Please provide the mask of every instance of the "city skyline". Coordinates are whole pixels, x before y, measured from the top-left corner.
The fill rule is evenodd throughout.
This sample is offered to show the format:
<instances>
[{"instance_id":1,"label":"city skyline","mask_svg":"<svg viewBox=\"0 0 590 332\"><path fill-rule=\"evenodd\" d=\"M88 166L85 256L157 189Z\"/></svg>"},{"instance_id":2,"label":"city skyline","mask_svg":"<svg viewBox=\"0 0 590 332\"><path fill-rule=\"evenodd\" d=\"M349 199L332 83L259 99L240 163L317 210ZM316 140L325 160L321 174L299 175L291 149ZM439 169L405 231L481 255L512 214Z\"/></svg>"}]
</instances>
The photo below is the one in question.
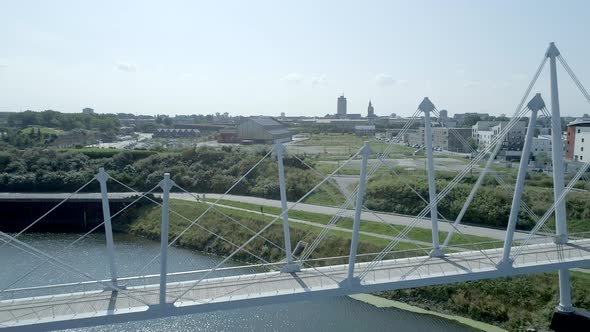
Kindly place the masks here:
<instances>
[{"instance_id":1,"label":"city skyline","mask_svg":"<svg viewBox=\"0 0 590 332\"><path fill-rule=\"evenodd\" d=\"M321 116L335 113L334 99L343 93L347 98L349 113L366 113L368 99L376 103L376 114L410 116L424 96L429 96L439 109L448 109L450 114L470 112L511 115L550 42L554 41L584 85L590 86L590 65L585 60L590 54L590 47L584 43L585 17L590 5L583 1L572 1L566 6L548 1L498 2L488 3L420 1L416 3L372 1L364 5L329 1L318 3L306 1L290 4L232 2L225 5L176 1L166 6L143 2L103 2L93 8L74 2L23 1L8 4L0 16L3 28L0 32L5 48L0 58L0 111L42 110L49 109L64 112L80 112L83 107L92 107L99 113L167 114L171 115L229 113L233 115L276 115ZM579 116L590 111L589 106L564 71L559 68L562 115ZM548 96L549 85L545 71L533 91ZM438 29L431 29L419 22L439 20Z\"/></svg>"}]
</instances>

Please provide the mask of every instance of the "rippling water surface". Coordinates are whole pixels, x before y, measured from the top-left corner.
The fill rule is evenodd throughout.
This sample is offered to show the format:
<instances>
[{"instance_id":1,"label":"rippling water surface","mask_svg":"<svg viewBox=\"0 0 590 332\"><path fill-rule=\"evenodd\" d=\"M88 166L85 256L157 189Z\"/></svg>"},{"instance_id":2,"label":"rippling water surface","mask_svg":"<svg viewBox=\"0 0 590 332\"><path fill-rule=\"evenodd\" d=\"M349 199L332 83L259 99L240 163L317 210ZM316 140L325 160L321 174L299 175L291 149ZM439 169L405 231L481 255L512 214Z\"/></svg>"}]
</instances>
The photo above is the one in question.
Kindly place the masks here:
<instances>
[{"instance_id":1,"label":"rippling water surface","mask_svg":"<svg viewBox=\"0 0 590 332\"><path fill-rule=\"evenodd\" d=\"M127 323L71 330L76 331L272 331L460 331L476 331L475 329L441 318L408 312L393 308L380 308L345 297L334 297L302 302L246 308ZM75 234L27 234L18 238L25 242L47 252L55 255L96 278L108 278L109 273L105 255L104 236L94 235L60 253L61 249L79 237ZM159 251L159 242L118 234L115 238L119 276L136 275ZM6 246L0 250L0 265L12 267L0 269L0 287L5 288L43 261ZM222 261L219 257L201 254L188 250L170 247L169 254L169 272L210 268ZM44 265L11 287L17 287L77 281L82 279L71 273L64 273L49 265ZM159 261L157 260L144 270L144 274L159 273Z\"/></svg>"}]
</instances>

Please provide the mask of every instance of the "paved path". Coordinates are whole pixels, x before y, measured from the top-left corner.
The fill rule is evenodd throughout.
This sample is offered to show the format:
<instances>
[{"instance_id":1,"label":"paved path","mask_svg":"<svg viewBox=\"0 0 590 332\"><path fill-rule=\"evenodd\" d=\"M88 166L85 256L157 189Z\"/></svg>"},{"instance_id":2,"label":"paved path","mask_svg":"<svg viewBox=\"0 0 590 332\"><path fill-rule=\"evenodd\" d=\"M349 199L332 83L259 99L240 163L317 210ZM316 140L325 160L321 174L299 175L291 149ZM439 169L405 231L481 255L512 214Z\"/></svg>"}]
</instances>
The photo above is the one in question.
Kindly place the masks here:
<instances>
[{"instance_id":1,"label":"paved path","mask_svg":"<svg viewBox=\"0 0 590 332\"><path fill-rule=\"evenodd\" d=\"M410 224L414 219L414 217L389 213L373 213L364 211L361 216L363 220L386 223L405 226ZM0 201L13 200L49 199L60 200L69 196L71 194L63 193L0 193ZM458 229L465 234L491 238L497 240L505 240L505 230L469 225L459 225ZM224 195L223 199L253 204L280 208L281 204L279 200L273 200L250 196L230 195ZM296 210L331 215L337 214L340 208L300 203L293 208ZM100 199L100 193L85 193L75 195L72 199ZM136 193L109 193L109 198L114 198L121 199L136 195ZM188 200L195 200L191 195L183 193L171 193L172 198ZM514 238L515 241L521 241L527 237L528 232L516 231ZM422 219L415 227L421 228L430 229L430 223L429 219ZM439 225L439 231L451 232L452 226L446 222L442 222ZM206 198L219 199L222 195L220 194L205 194ZM354 210L346 210L346 214L353 215ZM287 206L291 207L295 203L289 202ZM194 193L200 197L204 194Z\"/></svg>"},{"instance_id":2,"label":"paved path","mask_svg":"<svg viewBox=\"0 0 590 332\"><path fill-rule=\"evenodd\" d=\"M392 224L405 226L410 224L414 219L414 217L402 215L386 213L373 213L364 211L361 216L363 220L378 222L383 222ZM497 240L505 240L505 230L467 225L459 225L457 228L464 234L472 235L491 238ZM253 204L280 208L282 203L278 200L273 200L256 197L232 195L225 195L222 199ZM296 210L324 214L333 215L339 212L339 208L309 204L299 203L292 209ZM442 221L439 225L439 231L451 232L452 226L448 223ZM415 227L430 229L430 219L422 219ZM194 200L189 194L174 193L170 197L181 199L185 199ZM526 238L528 232L516 231L514 239L518 241ZM205 194L205 198L219 199L222 195L220 194ZM355 210L348 210L345 212L352 216ZM294 204L289 201L288 206L290 207ZM202 193L198 195L202 198Z\"/></svg>"},{"instance_id":3,"label":"paved path","mask_svg":"<svg viewBox=\"0 0 590 332\"><path fill-rule=\"evenodd\" d=\"M392 236L376 233L363 231L359 231L360 234L366 235L378 238L386 239L391 241L398 239L398 237ZM326 226L325 224L313 222L308 221L289 217L289 222L293 222L312 226L322 228ZM247 212L255 214L260 215L260 213L252 210L231 206L230 205L216 204L209 202L205 203L225 208L241 211ZM431 246L431 243L422 241L404 238L399 241L407 243L413 243L422 246ZM352 229L336 226L332 226L332 229L338 231L352 233ZM267 213L262 213L262 215L272 217L278 217L278 215Z\"/></svg>"}]
</instances>

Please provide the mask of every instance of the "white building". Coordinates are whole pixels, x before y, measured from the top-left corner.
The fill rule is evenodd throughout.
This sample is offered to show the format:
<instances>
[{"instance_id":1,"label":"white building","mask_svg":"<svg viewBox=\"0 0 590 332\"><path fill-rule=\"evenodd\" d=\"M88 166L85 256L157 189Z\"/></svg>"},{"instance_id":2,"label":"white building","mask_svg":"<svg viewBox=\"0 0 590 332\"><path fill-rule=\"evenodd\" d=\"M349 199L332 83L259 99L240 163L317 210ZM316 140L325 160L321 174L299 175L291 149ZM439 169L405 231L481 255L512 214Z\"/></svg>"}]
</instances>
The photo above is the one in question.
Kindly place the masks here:
<instances>
[{"instance_id":1,"label":"white building","mask_svg":"<svg viewBox=\"0 0 590 332\"><path fill-rule=\"evenodd\" d=\"M520 159L524 142L524 138L526 131L527 121L519 121L509 130L502 143L502 147L498 155L501 159L510 160ZM472 136L479 146L480 150L491 144L492 140L497 136L505 129L509 122L505 121L479 121L474 125L472 127Z\"/></svg>"},{"instance_id":2,"label":"white building","mask_svg":"<svg viewBox=\"0 0 590 332\"><path fill-rule=\"evenodd\" d=\"M489 145L491 141L494 136L494 132L493 127L500 123L496 121L479 121L474 125L472 127L472 137L479 146L481 150L482 149Z\"/></svg>"},{"instance_id":3,"label":"white building","mask_svg":"<svg viewBox=\"0 0 590 332\"><path fill-rule=\"evenodd\" d=\"M580 118L568 124L567 136L566 159L574 161L586 162L590 160L590 118Z\"/></svg>"},{"instance_id":4,"label":"white building","mask_svg":"<svg viewBox=\"0 0 590 332\"><path fill-rule=\"evenodd\" d=\"M545 153L550 159L551 157L552 149L551 136L549 135L540 135L537 137L533 137L531 144L531 151L532 155L536 157L537 156L542 153Z\"/></svg>"}]
</instances>

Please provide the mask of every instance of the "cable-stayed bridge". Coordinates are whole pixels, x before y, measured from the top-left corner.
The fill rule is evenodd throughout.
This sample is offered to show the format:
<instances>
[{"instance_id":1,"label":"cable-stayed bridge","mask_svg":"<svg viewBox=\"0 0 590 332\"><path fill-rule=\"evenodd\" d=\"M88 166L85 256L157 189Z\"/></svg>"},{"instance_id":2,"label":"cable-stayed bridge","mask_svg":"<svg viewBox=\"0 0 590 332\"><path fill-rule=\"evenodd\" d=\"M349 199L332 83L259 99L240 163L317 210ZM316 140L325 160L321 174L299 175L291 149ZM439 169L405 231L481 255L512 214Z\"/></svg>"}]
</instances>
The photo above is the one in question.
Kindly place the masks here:
<instances>
[{"instance_id":1,"label":"cable-stayed bridge","mask_svg":"<svg viewBox=\"0 0 590 332\"><path fill-rule=\"evenodd\" d=\"M562 313L573 312L569 268L590 267L590 237L586 234L568 234L564 202L567 195L588 170L590 162L581 165L578 171L565 183L556 64L560 62L590 104L590 96L552 42L508 124L481 151L473 151L474 157L443 189L437 192L433 157L431 116L438 116L438 110L428 98L423 99L411 119L396 137L401 138L420 114L424 115L429 194L427 198L414 191L427 205L422 211L402 225L387 223L396 233L379 253L358 254L362 213L373 213L364 204L366 184L383 167L396 172L386 161L395 141L379 156L380 162L368 164L372 152L367 143L329 175L320 174L322 179L307 194L288 205L283 160L286 148L278 143L222 195L198 215L190 219L170 207L171 190L190 196L195 196L173 182L167 173L158 185L146 192L140 192L123 208L111 215L107 183L115 183L130 191L136 191L101 169L96 176L16 234L0 233L1 247L10 246L42 262L13 280L3 282L0 292L0 327L8 330L59 329L156 318L199 312L351 294L406 288L553 271L559 271L560 299L557 308ZM100 184L104 221L63 248L67 250L93 232L104 230L110 279L99 279L60 257L60 252L49 254L18 238L62 204L76 197L94 180ZM461 232L458 226L486 176L493 176L503 186L503 179L488 172L510 130L524 117L528 117L528 125L516 182L512 191L513 201L502 247L484 248L476 244L456 246L450 244L454 235ZM272 156L277 159L282 213L259 229L253 229L228 216L237 226L245 229L252 235L242 243L235 243L200 224L206 214L216 210L216 204L250 174L265 159ZM116 245L113 239L112 220L140 200L148 200L162 207L160 252L133 276L119 277L115 259ZM301 248L292 248L288 213L355 159L360 159L360 171L358 184L313 240ZM554 203L539 217L522 199L535 123L539 113L552 120ZM231 246L234 250L213 268L169 273L167 250L193 227L209 233ZM352 215L354 219L349 254L343 257L314 257L314 253L340 221ZM437 206L473 168L484 164L458 216L450 221L439 212ZM20 287L19 283L35 273L44 265L80 277L78 282ZM418 246L416 250L398 249L398 245L408 239L408 234L426 220L432 232L432 241L428 247ZM551 89L551 107L549 111L540 93L528 98L548 58L550 65ZM284 259L271 263L248 248L258 239L284 252ZM537 223L525 238L514 239L515 230L521 211ZM224 264L244 251L260 263L253 265L228 267ZM184 219L188 225L174 237L169 236L171 214ZM269 227L282 223L283 242L277 244L264 236ZM439 223L446 220L451 228L446 238L440 242ZM146 267L159 262L160 272L152 275L144 273ZM546 236L552 232L546 223L555 216L555 236ZM260 269L255 273L241 273L246 266ZM221 272L233 270L235 275L227 276Z\"/></svg>"}]
</instances>

